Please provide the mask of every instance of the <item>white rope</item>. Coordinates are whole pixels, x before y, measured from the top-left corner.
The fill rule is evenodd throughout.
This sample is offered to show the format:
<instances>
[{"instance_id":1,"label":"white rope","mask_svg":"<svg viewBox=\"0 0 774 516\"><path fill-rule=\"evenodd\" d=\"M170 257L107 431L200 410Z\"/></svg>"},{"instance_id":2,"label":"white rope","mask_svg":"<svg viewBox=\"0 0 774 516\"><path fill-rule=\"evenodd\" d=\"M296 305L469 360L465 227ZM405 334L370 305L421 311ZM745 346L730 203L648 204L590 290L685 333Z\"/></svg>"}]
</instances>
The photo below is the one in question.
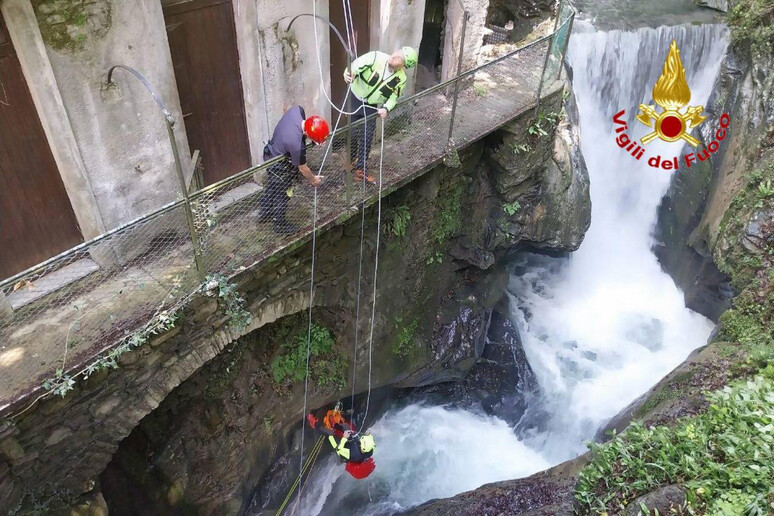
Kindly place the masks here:
<instances>
[{"instance_id":1,"label":"white rope","mask_svg":"<svg viewBox=\"0 0 774 516\"><path fill-rule=\"evenodd\" d=\"M365 425L370 403L370 398L372 383L372 358L373 338L375 322L375 314L379 256L379 249L381 229L381 212L382 190L382 179L384 148L384 121L382 118L381 123L381 142L379 167L377 213L377 223L376 244L374 269L373 290L371 320L368 360L369 360L368 375L368 386L366 402L366 406L358 433L362 432Z\"/></svg>"},{"instance_id":2,"label":"white rope","mask_svg":"<svg viewBox=\"0 0 774 516\"><path fill-rule=\"evenodd\" d=\"M342 0L343 11L345 18L345 29L347 33L347 51L349 55L356 53L356 48L353 48L352 42L354 41L355 37L353 23L351 23L351 7L348 0Z\"/></svg>"},{"instance_id":3,"label":"white rope","mask_svg":"<svg viewBox=\"0 0 774 516\"><path fill-rule=\"evenodd\" d=\"M359 341L359 321L361 292L364 239L365 211L366 190L367 160L364 160L363 167L363 177L361 181L361 221L360 242L358 268L357 295L356 300L356 311L355 334L353 354L353 363L352 384L351 401L352 407L354 410L354 401L356 380L357 364L357 352ZM367 138L367 123L364 124L363 153L365 149ZM363 101L362 109L365 110Z\"/></svg>"},{"instance_id":4,"label":"white rope","mask_svg":"<svg viewBox=\"0 0 774 516\"><path fill-rule=\"evenodd\" d=\"M359 342L359 323L362 276L362 269L364 242L365 211L366 189L367 160L364 160L363 167L363 177L361 181L361 223L359 255L356 306L355 336L353 350L353 367L352 378L351 401L352 408L354 413L354 400L356 388L357 360L357 353ZM348 36L348 45L352 48L356 46L354 30L354 23L349 21L352 17L351 10L351 5L349 0L341 0L345 6L345 21L347 25ZM365 152L367 137L367 120L364 120L363 128L363 152ZM365 101L361 99L361 108L365 115Z\"/></svg>"},{"instance_id":5,"label":"white rope","mask_svg":"<svg viewBox=\"0 0 774 516\"><path fill-rule=\"evenodd\" d=\"M321 84L321 88L325 98L333 109L344 115L352 115L358 111L349 112L345 111L337 107L330 98L325 87L325 82L322 67L319 49L320 48L317 24L316 6L317 0L313 0L313 25L315 41L315 52Z\"/></svg>"},{"instance_id":6,"label":"white rope","mask_svg":"<svg viewBox=\"0 0 774 516\"><path fill-rule=\"evenodd\" d=\"M304 399L302 417L302 432L300 452L299 471L298 480L300 484L303 473L306 420L308 396L309 364L311 345L312 311L313 309L315 264L316 260L316 240L318 201L318 188L314 186L313 209L312 254L311 262L310 285L306 358L304 389ZM328 157L333 145L334 136L339 126L342 116L341 112L338 117L322 160L318 171L318 175L322 174ZM299 490L294 510L294 515L298 510L301 498L301 490ZM346 103L349 93L349 89L343 102Z\"/></svg>"},{"instance_id":7,"label":"white rope","mask_svg":"<svg viewBox=\"0 0 774 516\"><path fill-rule=\"evenodd\" d=\"M312 248L311 274L310 285L310 293L308 317L307 347L306 352L306 370L304 386L304 399L302 417L302 433L299 466L299 474L298 479L300 484L303 473L306 422L307 404L309 372L309 365L311 342L312 314L313 305L314 287L315 260L316 240L317 202L317 189L315 186L314 190ZM294 513L296 513L300 504L301 496L300 489L295 506Z\"/></svg>"}]
</instances>

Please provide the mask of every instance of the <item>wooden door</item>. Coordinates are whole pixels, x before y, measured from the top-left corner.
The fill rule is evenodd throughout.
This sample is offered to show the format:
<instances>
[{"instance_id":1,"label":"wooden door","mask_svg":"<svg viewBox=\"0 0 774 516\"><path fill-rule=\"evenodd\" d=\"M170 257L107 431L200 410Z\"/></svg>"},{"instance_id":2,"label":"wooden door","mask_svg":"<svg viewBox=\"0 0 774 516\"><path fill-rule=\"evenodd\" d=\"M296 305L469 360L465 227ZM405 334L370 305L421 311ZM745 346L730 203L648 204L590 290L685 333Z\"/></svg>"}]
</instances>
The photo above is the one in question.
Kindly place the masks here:
<instances>
[{"instance_id":1,"label":"wooden door","mask_svg":"<svg viewBox=\"0 0 774 516\"><path fill-rule=\"evenodd\" d=\"M191 152L198 149L202 158L204 184L211 184L245 169L251 165L232 4L231 0L191 0L163 6L169 43L187 136Z\"/></svg>"},{"instance_id":2,"label":"wooden door","mask_svg":"<svg viewBox=\"0 0 774 516\"><path fill-rule=\"evenodd\" d=\"M334 32L330 29L330 50L331 98L337 106L341 106L346 94L347 85L343 78L343 73L348 64L346 49ZM370 51L370 40L369 21L370 15L369 0L355 0L350 2L351 6L356 46L355 51L356 57ZM342 0L330 0L329 7L330 20L336 27L344 39L345 44L348 40L343 4ZM379 49L385 52L391 53L393 49Z\"/></svg>"},{"instance_id":3,"label":"wooden door","mask_svg":"<svg viewBox=\"0 0 774 516\"><path fill-rule=\"evenodd\" d=\"M75 216L32 99L19 62L1 15L0 16L0 279L6 278L74 246L83 241Z\"/></svg>"}]
</instances>

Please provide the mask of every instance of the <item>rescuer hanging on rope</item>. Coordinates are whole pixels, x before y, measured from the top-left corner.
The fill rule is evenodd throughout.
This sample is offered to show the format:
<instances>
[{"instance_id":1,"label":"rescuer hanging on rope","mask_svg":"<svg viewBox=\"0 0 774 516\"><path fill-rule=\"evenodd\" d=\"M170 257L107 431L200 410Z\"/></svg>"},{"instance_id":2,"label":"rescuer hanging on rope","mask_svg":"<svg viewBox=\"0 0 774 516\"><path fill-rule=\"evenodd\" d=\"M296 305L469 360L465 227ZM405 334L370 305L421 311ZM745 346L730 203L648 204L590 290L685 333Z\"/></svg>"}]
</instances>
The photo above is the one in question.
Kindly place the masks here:
<instances>
[{"instance_id":1,"label":"rescuer hanging on rope","mask_svg":"<svg viewBox=\"0 0 774 516\"><path fill-rule=\"evenodd\" d=\"M352 61L351 70L345 68L344 75L345 82L351 83L351 90L354 96L351 107L353 123L377 112L383 119L394 108L407 80L404 68L412 68L417 64L418 55L414 48L406 46L390 55L377 51L369 52ZM372 117L363 125L359 125L353 132L350 158L355 170L355 179L359 181L363 180L366 163L374 135L376 120ZM375 177L368 175L364 178L371 183L375 182Z\"/></svg>"},{"instance_id":2,"label":"rescuer hanging on rope","mask_svg":"<svg viewBox=\"0 0 774 516\"><path fill-rule=\"evenodd\" d=\"M328 436L328 440L336 453L346 464L346 469L354 478L361 479L367 477L376 468L372 456L375 449L375 442L373 436L368 432L361 434L356 433L351 423L345 420L338 409L329 410L321 422L311 413L307 415L307 420L311 427L324 435Z\"/></svg>"},{"instance_id":3,"label":"rescuer hanging on rope","mask_svg":"<svg viewBox=\"0 0 774 516\"><path fill-rule=\"evenodd\" d=\"M329 127L326 121L321 117L314 115L307 118L303 108L299 106L292 106L284 114L275 127L272 139L264 146L263 156L264 162L279 155L286 158L267 168L267 187L260 200L259 222L273 221L274 232L278 234L292 234L299 229L285 218L289 199L292 195L292 188L297 177L295 171L300 172L315 188L321 183L323 176L314 174L306 163L306 138L308 137L318 145L323 143L329 134Z\"/></svg>"}]
</instances>

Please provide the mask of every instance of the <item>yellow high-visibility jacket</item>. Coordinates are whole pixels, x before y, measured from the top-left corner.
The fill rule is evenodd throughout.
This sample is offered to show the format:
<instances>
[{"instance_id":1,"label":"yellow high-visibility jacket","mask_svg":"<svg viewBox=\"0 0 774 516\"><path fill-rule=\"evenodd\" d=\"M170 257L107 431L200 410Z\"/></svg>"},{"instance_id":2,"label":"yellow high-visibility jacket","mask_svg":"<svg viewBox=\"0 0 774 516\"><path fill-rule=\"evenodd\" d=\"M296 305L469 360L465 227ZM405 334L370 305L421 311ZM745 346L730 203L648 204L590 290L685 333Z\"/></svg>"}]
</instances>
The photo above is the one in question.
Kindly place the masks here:
<instances>
[{"instance_id":1,"label":"yellow high-visibility jacket","mask_svg":"<svg viewBox=\"0 0 774 516\"><path fill-rule=\"evenodd\" d=\"M395 71L391 75L388 63L390 55L379 51L373 51L360 56L352 62L352 72L353 80L351 84L352 91L355 96L369 104L374 105L381 104L388 112L394 108L407 80L404 70Z\"/></svg>"}]
</instances>

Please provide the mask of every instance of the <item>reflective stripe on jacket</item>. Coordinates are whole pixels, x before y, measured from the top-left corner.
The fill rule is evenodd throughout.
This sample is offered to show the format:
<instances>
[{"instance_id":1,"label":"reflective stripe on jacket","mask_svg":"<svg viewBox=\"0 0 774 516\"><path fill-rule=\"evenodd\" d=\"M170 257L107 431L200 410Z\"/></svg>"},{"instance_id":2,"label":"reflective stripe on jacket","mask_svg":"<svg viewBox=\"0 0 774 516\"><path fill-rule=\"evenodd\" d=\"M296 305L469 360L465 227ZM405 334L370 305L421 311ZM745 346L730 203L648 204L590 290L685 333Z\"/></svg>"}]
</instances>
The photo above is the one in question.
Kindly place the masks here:
<instances>
[{"instance_id":1,"label":"reflective stripe on jacket","mask_svg":"<svg viewBox=\"0 0 774 516\"><path fill-rule=\"evenodd\" d=\"M383 104L383 107L389 111L394 108L407 80L404 70L395 71L385 81L384 77L389 73L388 62L390 55L382 52L372 51L361 56L352 62L352 92L360 99L371 105Z\"/></svg>"},{"instance_id":2,"label":"reflective stripe on jacket","mask_svg":"<svg viewBox=\"0 0 774 516\"><path fill-rule=\"evenodd\" d=\"M345 460L350 460L350 450L346 446L348 439L343 437L339 443L337 444L334 436L329 436L329 441L332 446L338 455Z\"/></svg>"}]
</instances>

